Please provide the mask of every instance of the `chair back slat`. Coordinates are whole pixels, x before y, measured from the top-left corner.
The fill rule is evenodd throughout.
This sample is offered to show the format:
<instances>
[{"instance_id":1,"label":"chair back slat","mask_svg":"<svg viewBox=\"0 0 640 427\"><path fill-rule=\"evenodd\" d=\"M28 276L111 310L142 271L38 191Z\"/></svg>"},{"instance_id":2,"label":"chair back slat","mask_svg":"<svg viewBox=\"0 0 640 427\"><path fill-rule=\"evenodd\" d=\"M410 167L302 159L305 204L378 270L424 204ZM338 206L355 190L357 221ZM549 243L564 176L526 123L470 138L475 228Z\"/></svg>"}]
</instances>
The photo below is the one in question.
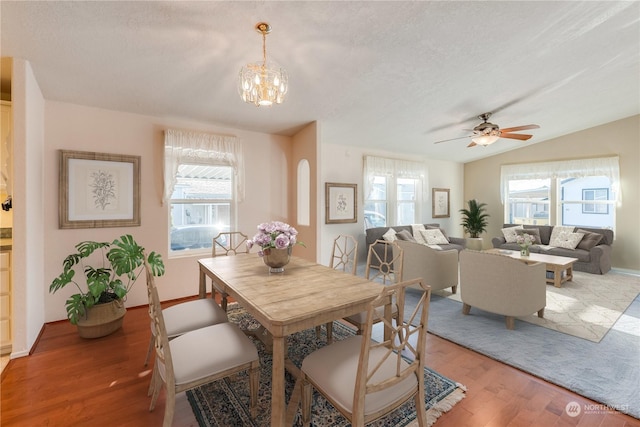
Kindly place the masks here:
<instances>
[{"instance_id":1,"label":"chair back slat","mask_svg":"<svg viewBox=\"0 0 640 427\"><path fill-rule=\"evenodd\" d=\"M212 257L220 255L235 255L241 253L248 253L249 249L246 244L248 240L248 236L241 232L237 231L231 232L220 232L217 236L213 238L212 251Z\"/></svg>"},{"instance_id":2,"label":"chair back slat","mask_svg":"<svg viewBox=\"0 0 640 427\"><path fill-rule=\"evenodd\" d=\"M393 242L389 242L384 240L377 240L369 246L367 261L365 272L365 277L370 280L379 281L384 284L397 283L402 281L403 258L404 252L400 247Z\"/></svg>"},{"instance_id":3,"label":"chair back slat","mask_svg":"<svg viewBox=\"0 0 640 427\"><path fill-rule=\"evenodd\" d=\"M371 304L367 313L367 325L363 333L362 347L358 370L358 379L356 385L355 395L360 396L381 391L398 384L410 376L415 375L417 379L415 393L419 392L418 388L423 385L424 355L426 342L427 322L431 289L423 283L422 279L418 278L385 287L380 294ZM405 299L407 287L416 286L423 291L417 304L405 322ZM386 338L380 342L372 340L373 325L381 321L384 325ZM395 367L393 375L377 375L382 367L386 366L386 372L391 364ZM389 304L397 308L398 316L395 322L391 320ZM385 307L387 313L381 316L379 307ZM358 409L354 407L354 413L358 413ZM360 400L364 405L364 399ZM359 403L355 400L354 405Z\"/></svg>"},{"instance_id":4,"label":"chair back slat","mask_svg":"<svg viewBox=\"0 0 640 427\"><path fill-rule=\"evenodd\" d=\"M145 267L149 305L149 314L154 332L153 337L156 356L156 363L160 374L165 381L168 387L173 387L175 383L173 368L168 337L165 325L159 296L153 275L149 265L145 259Z\"/></svg>"},{"instance_id":5,"label":"chair back slat","mask_svg":"<svg viewBox=\"0 0 640 427\"><path fill-rule=\"evenodd\" d=\"M352 235L339 235L334 240L330 263L330 267L345 272L349 272L355 275L357 271L357 260L358 242Z\"/></svg>"}]
</instances>

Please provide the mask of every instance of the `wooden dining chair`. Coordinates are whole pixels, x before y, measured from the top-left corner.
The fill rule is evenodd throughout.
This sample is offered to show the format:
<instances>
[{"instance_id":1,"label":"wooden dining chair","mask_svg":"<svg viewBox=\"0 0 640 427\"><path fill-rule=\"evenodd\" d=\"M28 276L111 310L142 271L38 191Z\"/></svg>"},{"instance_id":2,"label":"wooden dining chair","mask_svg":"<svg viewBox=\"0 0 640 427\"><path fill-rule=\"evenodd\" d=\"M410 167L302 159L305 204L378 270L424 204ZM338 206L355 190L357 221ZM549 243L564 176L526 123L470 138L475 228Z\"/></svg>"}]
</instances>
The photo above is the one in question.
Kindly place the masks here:
<instances>
[{"instance_id":1,"label":"wooden dining chair","mask_svg":"<svg viewBox=\"0 0 640 427\"><path fill-rule=\"evenodd\" d=\"M358 242L352 235L338 235L334 240L330 262L330 268L350 273L354 275L357 273L357 264ZM332 343L332 338L333 322L327 322L325 326L327 338L327 343ZM316 335L319 339L321 328L321 326L316 326Z\"/></svg>"},{"instance_id":2,"label":"wooden dining chair","mask_svg":"<svg viewBox=\"0 0 640 427\"><path fill-rule=\"evenodd\" d=\"M413 397L418 425L422 427L427 425L425 403L424 366L428 312L431 291L429 286L424 284L420 278L385 287L367 310L367 321L362 335L356 335L320 348L304 358L301 368L301 400L303 425L308 426L311 420L312 391L314 387L354 426L363 426L393 411ZM417 305L405 323L405 292L410 285L424 291ZM385 339L380 343L372 339L373 324L384 321ZM399 321L392 321L390 304L396 307Z\"/></svg>"},{"instance_id":3,"label":"wooden dining chair","mask_svg":"<svg viewBox=\"0 0 640 427\"><path fill-rule=\"evenodd\" d=\"M212 257L226 255L226 256L249 253L249 247L247 246L248 236L242 232L236 231L230 232L221 232L213 238L212 249ZM228 294L221 290L216 290L215 286L212 282L212 290L211 295L214 300L216 291L220 292L221 296L221 307L226 313L228 304ZM205 288L204 292L200 292L201 295L207 292Z\"/></svg>"},{"instance_id":4,"label":"wooden dining chair","mask_svg":"<svg viewBox=\"0 0 640 427\"><path fill-rule=\"evenodd\" d=\"M330 262L330 267L336 269L341 270L344 272L349 272L354 275L357 273L357 260L358 242L352 235L338 235L334 240Z\"/></svg>"},{"instance_id":5,"label":"wooden dining chair","mask_svg":"<svg viewBox=\"0 0 640 427\"><path fill-rule=\"evenodd\" d=\"M228 318L226 312L212 299L198 299L175 304L162 310L167 334L169 340L179 336L187 332L220 323L228 322ZM154 323L151 321L151 336L145 360L143 365L147 366L153 349L155 338L157 334Z\"/></svg>"},{"instance_id":6,"label":"wooden dining chair","mask_svg":"<svg viewBox=\"0 0 640 427\"><path fill-rule=\"evenodd\" d=\"M378 240L369 246L367 261L365 269L365 277L370 280L382 283L386 285L396 283L402 281L402 274L404 251L395 243L382 240ZM364 328L366 324L366 312L362 312L343 318L356 327L358 335L362 334ZM393 318L397 316L397 312L393 312Z\"/></svg>"},{"instance_id":7,"label":"wooden dining chair","mask_svg":"<svg viewBox=\"0 0 640 427\"><path fill-rule=\"evenodd\" d=\"M244 371L249 372L249 405L251 416L255 418L257 414L257 402L259 382L259 361L257 349L253 343L234 323L225 322L188 332L170 341L168 337L163 313L154 279L146 264L150 317L156 331L154 343L156 357L152 377L151 391L152 397L149 410L153 411L163 385L166 390L165 409L163 427L171 427L174 414L176 394Z\"/></svg>"}]
</instances>

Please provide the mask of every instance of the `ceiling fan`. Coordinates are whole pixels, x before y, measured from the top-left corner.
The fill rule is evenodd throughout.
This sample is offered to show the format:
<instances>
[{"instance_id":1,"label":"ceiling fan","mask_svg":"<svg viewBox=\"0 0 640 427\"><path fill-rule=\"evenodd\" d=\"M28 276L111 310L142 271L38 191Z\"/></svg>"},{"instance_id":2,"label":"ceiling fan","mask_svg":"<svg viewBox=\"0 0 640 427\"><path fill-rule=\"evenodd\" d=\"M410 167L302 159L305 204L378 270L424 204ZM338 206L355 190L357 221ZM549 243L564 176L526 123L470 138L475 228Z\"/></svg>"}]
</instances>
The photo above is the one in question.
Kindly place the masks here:
<instances>
[{"instance_id":1,"label":"ceiling fan","mask_svg":"<svg viewBox=\"0 0 640 427\"><path fill-rule=\"evenodd\" d=\"M492 114L491 111L478 116L483 122L472 129L473 134L463 137L456 138L438 141L433 144L435 144L466 138L473 138L468 147L472 147L478 145L487 146L495 142L500 138L504 138L515 139L525 141L533 136L529 134L523 134L511 133L517 131L533 129L537 129L540 127L534 124L512 127L510 128L500 129L498 125L488 122L488 121Z\"/></svg>"}]
</instances>

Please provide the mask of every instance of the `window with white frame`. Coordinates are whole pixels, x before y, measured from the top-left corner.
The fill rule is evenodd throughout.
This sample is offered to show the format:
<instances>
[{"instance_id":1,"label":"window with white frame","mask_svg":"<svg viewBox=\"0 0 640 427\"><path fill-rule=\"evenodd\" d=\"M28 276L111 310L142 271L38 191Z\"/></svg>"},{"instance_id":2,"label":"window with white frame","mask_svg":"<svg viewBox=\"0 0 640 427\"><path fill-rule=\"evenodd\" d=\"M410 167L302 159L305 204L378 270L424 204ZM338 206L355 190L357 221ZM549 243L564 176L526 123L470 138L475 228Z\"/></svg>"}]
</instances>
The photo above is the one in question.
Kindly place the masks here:
<instances>
[{"instance_id":1,"label":"window with white frame","mask_svg":"<svg viewBox=\"0 0 640 427\"><path fill-rule=\"evenodd\" d=\"M220 232L233 231L235 227L235 216L236 204L242 197L243 160L240 143L235 138L191 132L167 130L165 134L165 199L168 203L170 223L169 228L169 255L176 255L210 253L213 240Z\"/></svg>"},{"instance_id":2,"label":"window with white frame","mask_svg":"<svg viewBox=\"0 0 640 427\"><path fill-rule=\"evenodd\" d=\"M600 158L501 166L501 192L504 204L505 223L564 225L615 229L615 206L619 198L619 166L618 157Z\"/></svg>"},{"instance_id":3,"label":"window with white frame","mask_svg":"<svg viewBox=\"0 0 640 427\"><path fill-rule=\"evenodd\" d=\"M390 225L411 224L419 222L423 196L425 169L423 163L368 156L364 157L364 223L365 229Z\"/></svg>"}]
</instances>

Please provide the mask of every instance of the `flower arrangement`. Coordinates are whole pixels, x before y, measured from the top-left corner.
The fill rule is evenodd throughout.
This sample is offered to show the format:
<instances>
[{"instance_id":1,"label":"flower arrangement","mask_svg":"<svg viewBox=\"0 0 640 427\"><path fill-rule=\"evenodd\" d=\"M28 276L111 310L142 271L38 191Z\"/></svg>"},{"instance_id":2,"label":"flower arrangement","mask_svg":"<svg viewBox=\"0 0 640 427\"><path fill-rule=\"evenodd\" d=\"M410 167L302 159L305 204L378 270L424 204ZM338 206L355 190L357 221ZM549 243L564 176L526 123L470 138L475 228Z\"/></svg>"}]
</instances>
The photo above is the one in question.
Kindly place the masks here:
<instances>
[{"instance_id":1,"label":"flower arrangement","mask_svg":"<svg viewBox=\"0 0 640 427\"><path fill-rule=\"evenodd\" d=\"M272 221L257 225L258 232L253 238L247 241L247 245L250 250L255 245L259 246L261 249L258 253L259 256L264 256L264 250L271 248L284 249L291 247L297 244L304 246L304 243L297 241L297 237L298 231L293 227L283 222L277 221Z\"/></svg>"},{"instance_id":2,"label":"flower arrangement","mask_svg":"<svg viewBox=\"0 0 640 427\"><path fill-rule=\"evenodd\" d=\"M535 237L529 234L523 234L516 236L516 242L519 246L523 248L527 248L530 246L535 243Z\"/></svg>"}]
</instances>

